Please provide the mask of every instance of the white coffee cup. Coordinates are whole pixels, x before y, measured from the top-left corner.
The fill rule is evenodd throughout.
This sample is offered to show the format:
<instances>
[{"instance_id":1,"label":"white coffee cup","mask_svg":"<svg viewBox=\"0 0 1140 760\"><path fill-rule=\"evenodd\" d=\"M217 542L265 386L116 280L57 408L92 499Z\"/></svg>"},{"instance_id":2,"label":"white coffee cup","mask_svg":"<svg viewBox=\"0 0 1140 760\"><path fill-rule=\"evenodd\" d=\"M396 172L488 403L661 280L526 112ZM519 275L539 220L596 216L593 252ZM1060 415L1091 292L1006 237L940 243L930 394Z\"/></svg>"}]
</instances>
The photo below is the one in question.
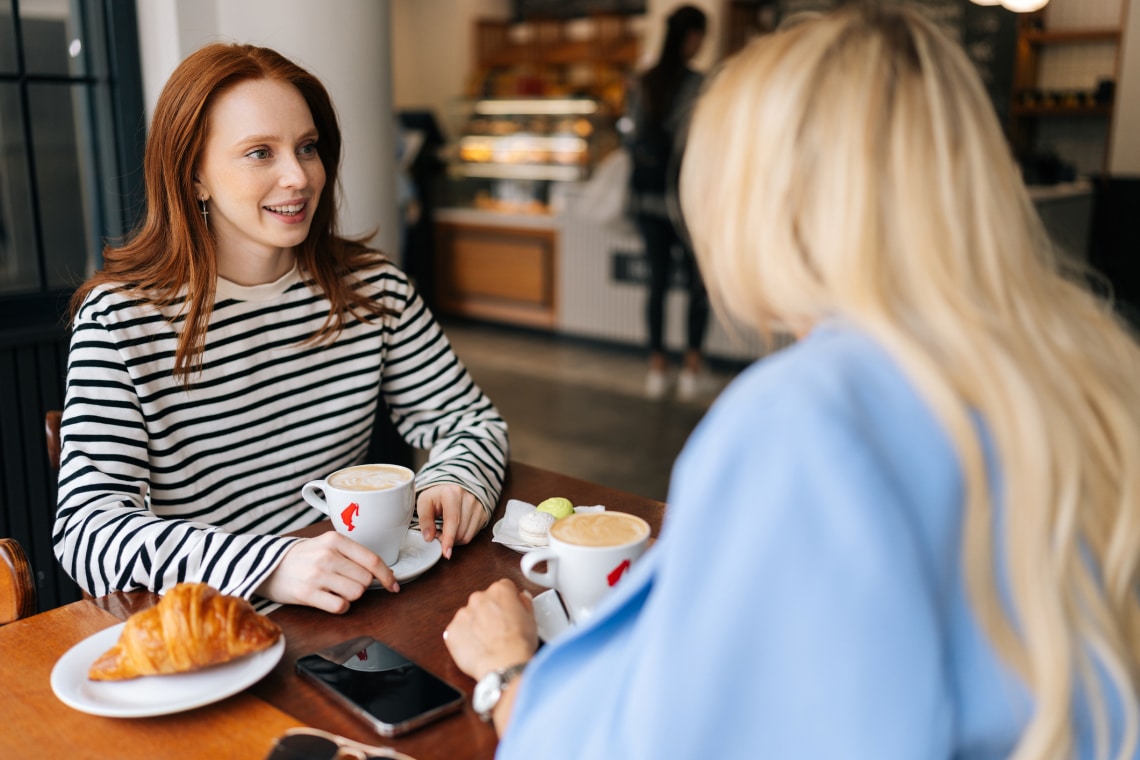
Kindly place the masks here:
<instances>
[{"instance_id":1,"label":"white coffee cup","mask_svg":"<svg viewBox=\"0 0 1140 760\"><path fill-rule=\"evenodd\" d=\"M311 505L329 516L337 532L360 543L374 552L390 567L398 561L401 544L408 530L414 507L414 473L409 469L398 465L384 464L364 464L338 470L324 479L307 482L302 489L302 497Z\"/></svg>"},{"instance_id":2,"label":"white coffee cup","mask_svg":"<svg viewBox=\"0 0 1140 760\"><path fill-rule=\"evenodd\" d=\"M521 566L524 576L533 582L557 590L563 601L572 622L580 623L589 618L597 604L622 577L646 549L650 533L649 525L642 518L626 513L605 511L574 514L555 522L550 529L549 545L529 552L522 557ZM545 561L547 568L545 572L536 571L536 566Z\"/></svg>"}]
</instances>

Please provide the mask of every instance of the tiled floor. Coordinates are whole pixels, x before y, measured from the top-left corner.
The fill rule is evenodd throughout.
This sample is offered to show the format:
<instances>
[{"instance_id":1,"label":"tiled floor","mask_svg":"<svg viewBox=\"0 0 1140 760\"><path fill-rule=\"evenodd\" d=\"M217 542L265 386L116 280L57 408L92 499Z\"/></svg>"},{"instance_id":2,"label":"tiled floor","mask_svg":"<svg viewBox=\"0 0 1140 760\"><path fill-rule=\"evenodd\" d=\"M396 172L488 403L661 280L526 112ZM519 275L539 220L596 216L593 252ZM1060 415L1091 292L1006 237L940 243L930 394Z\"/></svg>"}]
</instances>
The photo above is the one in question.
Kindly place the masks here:
<instances>
[{"instance_id":1,"label":"tiled floor","mask_svg":"<svg viewBox=\"0 0 1140 760\"><path fill-rule=\"evenodd\" d=\"M513 459L664 501L672 462L707 409L712 397L697 402L649 401L643 395L646 369L643 354L631 348L592 343L546 334L466 322L444 321L444 328L458 354L482 388L496 404L510 426ZM724 374L716 376L720 386L728 379Z\"/></svg>"}]
</instances>

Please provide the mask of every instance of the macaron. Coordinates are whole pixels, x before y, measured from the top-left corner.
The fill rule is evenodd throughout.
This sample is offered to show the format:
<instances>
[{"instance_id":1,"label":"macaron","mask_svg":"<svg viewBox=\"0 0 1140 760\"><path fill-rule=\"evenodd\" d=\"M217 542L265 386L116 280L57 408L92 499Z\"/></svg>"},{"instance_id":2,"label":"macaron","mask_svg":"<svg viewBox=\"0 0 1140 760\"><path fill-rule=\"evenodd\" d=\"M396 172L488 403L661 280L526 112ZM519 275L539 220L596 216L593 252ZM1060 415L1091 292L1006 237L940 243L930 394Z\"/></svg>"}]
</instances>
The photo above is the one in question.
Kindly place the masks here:
<instances>
[{"instance_id":1,"label":"macaron","mask_svg":"<svg viewBox=\"0 0 1140 760\"><path fill-rule=\"evenodd\" d=\"M518 526L518 532L521 539L528 544L534 546L546 546L549 542L549 531L555 520L554 516L547 512L536 511L521 516Z\"/></svg>"},{"instance_id":2,"label":"macaron","mask_svg":"<svg viewBox=\"0 0 1140 760\"><path fill-rule=\"evenodd\" d=\"M561 497L553 497L540 502L536 509L538 512L549 513L557 520L568 516L574 513L574 506L568 499Z\"/></svg>"}]
</instances>

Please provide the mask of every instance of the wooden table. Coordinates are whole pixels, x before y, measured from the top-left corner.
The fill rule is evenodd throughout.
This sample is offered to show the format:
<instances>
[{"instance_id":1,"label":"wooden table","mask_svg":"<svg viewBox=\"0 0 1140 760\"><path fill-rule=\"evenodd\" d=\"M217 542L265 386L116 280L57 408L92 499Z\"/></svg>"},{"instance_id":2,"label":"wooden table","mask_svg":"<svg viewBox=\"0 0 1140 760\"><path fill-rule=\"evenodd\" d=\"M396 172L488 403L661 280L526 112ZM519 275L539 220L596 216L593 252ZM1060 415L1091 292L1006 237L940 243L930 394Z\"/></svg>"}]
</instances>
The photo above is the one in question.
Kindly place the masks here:
<instances>
[{"instance_id":1,"label":"wooden table","mask_svg":"<svg viewBox=\"0 0 1140 760\"><path fill-rule=\"evenodd\" d=\"M399 594L371 590L344 615L331 615L312 608L287 606L269 614L286 633L286 652L274 671L249 690L211 706L163 718L124 720L92 717L63 706L51 692L48 679L53 664L70 646L91 634L154 604L159 597L148 592L115 593L95 600L79 602L0 628L0 715L4 716L0 735L5 757L66 755L65 749L82 746L94 756L112 755L129 746L134 756L175 757L184 750L188 757L264 757L274 738L292 725L305 724L373 744L390 745L421 760L493 757L497 739L492 729L480 721L469 705L474 682L458 670L444 647L441 634L454 613L473 592L504 576L537 593L542 590L522 578L519 553L492 541L489 527L468 546L456 547L451 560L443 560L420 577L403 585ZM362 634L386 642L466 692L469 701L463 711L397 739L386 739L335 705L293 672L296 658ZM494 520L501 518L507 500L515 498L534 503L551 496L563 496L580 505L598 505L643 516L657 535L665 506L658 502L512 461ZM331 528L327 521L302 532L312 535Z\"/></svg>"}]
</instances>

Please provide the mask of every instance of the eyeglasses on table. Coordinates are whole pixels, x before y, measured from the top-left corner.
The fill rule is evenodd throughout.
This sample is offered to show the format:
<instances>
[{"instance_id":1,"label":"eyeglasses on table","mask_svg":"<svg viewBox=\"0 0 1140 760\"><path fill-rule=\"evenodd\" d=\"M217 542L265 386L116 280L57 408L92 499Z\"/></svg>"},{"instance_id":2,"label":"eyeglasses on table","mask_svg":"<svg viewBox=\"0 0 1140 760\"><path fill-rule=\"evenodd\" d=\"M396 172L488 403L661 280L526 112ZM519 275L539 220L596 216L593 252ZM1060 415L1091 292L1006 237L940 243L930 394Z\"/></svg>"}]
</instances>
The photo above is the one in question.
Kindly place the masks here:
<instances>
[{"instance_id":1,"label":"eyeglasses on table","mask_svg":"<svg viewBox=\"0 0 1140 760\"><path fill-rule=\"evenodd\" d=\"M290 729L277 739L266 760L415 760L415 758L389 747L370 746L335 734L312 728L299 727Z\"/></svg>"}]
</instances>

